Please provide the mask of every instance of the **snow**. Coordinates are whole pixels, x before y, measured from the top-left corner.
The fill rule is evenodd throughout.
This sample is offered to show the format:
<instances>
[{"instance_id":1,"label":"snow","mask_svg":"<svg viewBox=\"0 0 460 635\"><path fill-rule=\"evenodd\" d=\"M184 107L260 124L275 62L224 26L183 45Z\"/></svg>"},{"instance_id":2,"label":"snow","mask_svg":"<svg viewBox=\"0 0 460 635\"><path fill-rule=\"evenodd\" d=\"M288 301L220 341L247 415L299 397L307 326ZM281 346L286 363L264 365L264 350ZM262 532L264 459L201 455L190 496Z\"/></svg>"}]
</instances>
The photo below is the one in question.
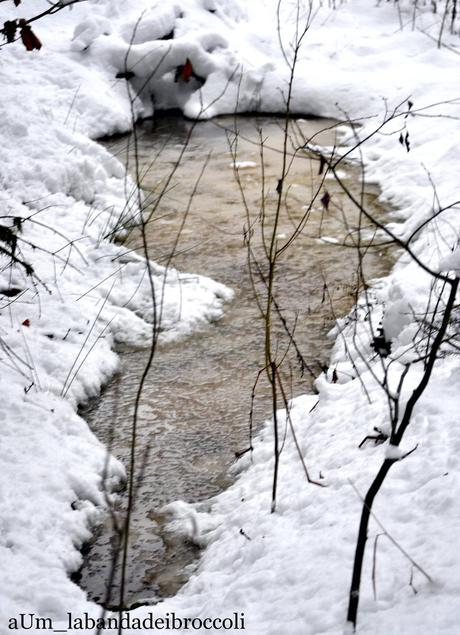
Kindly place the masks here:
<instances>
[{"instance_id":1,"label":"snow","mask_svg":"<svg viewBox=\"0 0 460 635\"><path fill-rule=\"evenodd\" d=\"M406 453L399 447L391 444L389 444L386 449L385 456L385 458L392 460L400 460L404 457Z\"/></svg>"},{"instance_id":2,"label":"snow","mask_svg":"<svg viewBox=\"0 0 460 635\"><path fill-rule=\"evenodd\" d=\"M125 478L122 466L111 458L75 411L78 404L97 394L117 369L114 343L146 344L150 335L152 314L145 260L107 238L139 215L135 205L124 205L134 183L126 181L122 165L91 139L128 130L132 126L131 95L135 115L150 115L157 108L179 107L187 116L204 118L237 111L283 112L289 72L279 48L275 0L179 0L172 2L97 0L75 5L33 25L44 45L40 51L26 52L20 42L3 47L0 134L4 155L0 174L5 224L21 218L20 257L34 265L33 277L20 266L1 269L0 289L18 288L16 298L1 296L0 341L2 359L0 541L3 580L0 607L0 632L7 632L7 619L25 611L62 620L67 611L97 617L100 611L67 576L81 564L80 548L104 505L101 483L105 473L112 488ZM293 401L290 414L306 464L323 487L307 483L290 434L282 452L277 512L270 515L273 432L269 421L257 440L253 456L245 455L235 468L235 484L213 500L193 507L179 501L170 507L172 528L206 547L197 572L176 596L155 607L155 615L224 616L243 610L250 635L336 635L346 632L345 613L361 500L383 459L408 457L395 463L376 501L368 539L357 633L376 635L387 633L454 635L460 619L460 522L456 502L460 494L458 411L459 366L454 353L439 358L429 386L415 410L402 449L386 444L359 443L377 427L389 433L386 397L378 385L382 366L373 353L366 305L363 298L350 315L338 321L330 367L336 370L337 382L328 372L317 379L318 395L303 395ZM398 115L363 146L367 179L382 187L381 202L395 210L386 226L404 240L411 238L412 251L433 271L459 271L457 181L460 96L457 72L458 38L445 30L442 48L436 46L442 2L437 17L430 13L430 3L421 3L412 29L412 3L399 1L403 30L395 3L348 0L332 10L329 2L317 7L299 57L292 99L293 113L362 120L361 139L374 132L387 111ZM403 253L391 274L370 289L373 325L380 325L397 358L387 378L394 395L417 327L414 316L425 314L432 278ZM151 263L156 289L165 288L162 340L182 338L221 316L231 291L208 278L177 273ZM36 13L48 6L45 1L31 0L15 8L12 3L0 3L3 20ZM295 1L283 1L281 39L285 45L294 31ZM406 377L402 398L404 403L420 380L424 368L415 363ZM377 600L372 595L372 548L379 534L376 567ZM429 573L432 583L415 569L386 533ZM187 80L175 73L190 59L195 75ZM367 357L367 366L354 350L356 336ZM342 126L342 143L354 143L349 127ZM397 139L409 133L410 151ZM243 161L230 167L245 169L254 167ZM134 612L141 618L149 613L145 607Z\"/></svg>"},{"instance_id":3,"label":"snow","mask_svg":"<svg viewBox=\"0 0 460 635\"><path fill-rule=\"evenodd\" d=\"M122 230L138 213L134 204L126 206L125 187L128 197L135 184L126 180L123 166L90 138L128 129L132 124L126 90L103 67L93 71L77 58L68 33L84 10L75 6L71 14L61 14L36 29L46 44L37 56L24 50L19 42L2 49L1 143L5 151L1 170L3 222L13 227L13 219L22 219L17 251L23 261L33 263L34 275L27 275L23 267L1 268L0 291L16 288L21 294L13 298L1 295L0 311L2 418L0 510L3 587L0 609L1 633L8 617L27 609L42 614L61 614L68 607L79 606L97 614L100 609L86 602L84 594L67 576L83 562L78 549L90 536L90 529L105 503L101 485L106 471L109 489L124 479L124 468L112 458L107 465L107 452L76 413L77 405L97 395L119 366L113 349L115 342L144 345L151 339L152 304L145 260L109 239L118 226ZM222 316L224 302L232 297L231 290L203 276L192 276L151 264L158 298L164 286L161 342L184 337ZM80 21L78 40L106 27L95 5L96 17ZM5 6L4 17L15 14L15 8ZM35 2L27 10L48 5Z\"/></svg>"}]
</instances>

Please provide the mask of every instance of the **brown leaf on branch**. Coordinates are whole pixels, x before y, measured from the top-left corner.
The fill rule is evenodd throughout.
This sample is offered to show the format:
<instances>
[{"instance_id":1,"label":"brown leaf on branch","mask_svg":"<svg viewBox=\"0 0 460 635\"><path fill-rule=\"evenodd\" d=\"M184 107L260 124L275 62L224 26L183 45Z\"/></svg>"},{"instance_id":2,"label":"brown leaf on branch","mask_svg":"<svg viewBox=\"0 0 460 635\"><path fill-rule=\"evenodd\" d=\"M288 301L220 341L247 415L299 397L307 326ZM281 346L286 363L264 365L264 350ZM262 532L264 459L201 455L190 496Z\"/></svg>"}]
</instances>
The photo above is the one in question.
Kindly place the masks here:
<instances>
[{"instance_id":1,"label":"brown leaf on branch","mask_svg":"<svg viewBox=\"0 0 460 635\"><path fill-rule=\"evenodd\" d=\"M42 44L38 38L33 32L30 26L26 22L25 20L20 20L19 23L21 39L27 51L37 50L41 49Z\"/></svg>"},{"instance_id":2,"label":"brown leaf on branch","mask_svg":"<svg viewBox=\"0 0 460 635\"><path fill-rule=\"evenodd\" d=\"M16 36L16 32L18 27L16 20L12 20L14 21L5 21L3 27L2 32L4 35L8 44L14 41Z\"/></svg>"}]
</instances>

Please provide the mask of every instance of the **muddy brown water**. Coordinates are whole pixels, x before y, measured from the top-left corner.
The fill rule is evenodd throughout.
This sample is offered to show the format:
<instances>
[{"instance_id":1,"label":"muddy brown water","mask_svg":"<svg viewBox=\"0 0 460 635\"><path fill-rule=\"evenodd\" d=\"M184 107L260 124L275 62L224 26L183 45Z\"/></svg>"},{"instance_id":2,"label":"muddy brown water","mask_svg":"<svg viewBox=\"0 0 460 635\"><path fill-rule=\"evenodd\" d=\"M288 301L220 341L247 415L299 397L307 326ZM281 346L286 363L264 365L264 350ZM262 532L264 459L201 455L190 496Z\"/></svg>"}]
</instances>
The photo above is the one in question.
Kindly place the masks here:
<instances>
[{"instance_id":1,"label":"muddy brown water","mask_svg":"<svg viewBox=\"0 0 460 635\"><path fill-rule=\"evenodd\" d=\"M224 318L185 341L159 347L143 395L138 424L138 465L149 448L133 511L125 602L158 601L175 593L188 578L198 561L196 548L164 533L161 506L175 500L194 502L210 498L229 484L228 472L237 452L248 448L248 415L251 403L251 390L259 370L264 366L264 331L251 284L247 258L247 217L233 169L235 155L229 150L238 129L237 165L252 223L251 241L263 273L267 270L261 242L260 209L264 200L267 236L272 226L283 157L283 121L277 118L225 117L196 125L171 115L137 126L138 154L143 188L153 203L187 143L183 158L147 230L151 258L162 263L170 252L198 177L206 161L207 165L192 203L173 263L179 270L207 275L235 290L235 299L227 306ZM350 311L356 295L356 250L339 246L357 223L356 211L331 178L326 180L301 234L280 257L274 287L276 300L291 328L295 323L295 339L307 363L317 375L327 362L331 344L327 336L335 317ZM120 348L121 370L98 400L81 411L99 438L112 448L112 453L128 465L134 397L149 351ZM277 231L277 244L282 245L300 220L319 185L318 164L301 151L290 164L289 173L284 182L282 214ZM79 583L93 601L103 602L111 567L114 538L109 517L87 549ZM313 135L317 144L332 145L337 141L332 121L298 120L292 124L289 152ZM284 362L284 380L290 396L313 390L312 375L300 371L296 352L291 345ZM270 389L262 376L254 406L254 424L257 429L270 414ZM368 279L388 272L390 255L374 249L364 259ZM107 141L108 149L124 161L128 154L130 169L134 172L132 136ZM376 189L366 188L362 199L373 213L383 218ZM281 358L289 341L276 316L273 327ZM359 172L343 166L341 174L348 186L359 192ZM116 604L120 572L116 570L110 604ZM326 212L320 200L326 188L331 199ZM133 233L128 246L139 246L139 236ZM116 513L122 514L125 502L121 495ZM263 284L256 280L257 289L264 294ZM264 145L262 160L260 138Z\"/></svg>"}]
</instances>

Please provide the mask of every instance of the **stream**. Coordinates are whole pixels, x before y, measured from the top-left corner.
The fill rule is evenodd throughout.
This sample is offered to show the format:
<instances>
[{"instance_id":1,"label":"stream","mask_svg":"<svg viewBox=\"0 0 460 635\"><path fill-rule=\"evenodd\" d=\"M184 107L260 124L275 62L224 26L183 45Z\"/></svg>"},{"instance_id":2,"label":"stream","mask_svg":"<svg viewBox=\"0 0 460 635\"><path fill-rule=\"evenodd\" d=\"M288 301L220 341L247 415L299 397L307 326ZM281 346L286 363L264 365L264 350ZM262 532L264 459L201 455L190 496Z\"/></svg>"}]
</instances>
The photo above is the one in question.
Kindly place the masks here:
<instances>
[{"instance_id":1,"label":"stream","mask_svg":"<svg viewBox=\"0 0 460 635\"><path fill-rule=\"evenodd\" d=\"M177 592L197 566L199 551L193 546L165 534L160 507L176 499L194 503L214 496L231 483L228 473L237 453L249 447L248 416L251 405L251 391L259 370L264 366L264 331L251 284L245 241L246 214L235 179L229 143L234 139L233 129L238 128L237 164L248 207L255 218L261 207L261 157L259 139L264 139L264 175L267 227L273 222L277 186L281 171L284 122L276 117L223 117L196 124L179 168L147 231L151 258L163 265L170 252L191 193L204 163L208 162L193 201L172 265L181 271L205 274L233 288L236 297L226 308L225 317L185 341L159 346L146 384L139 415L139 462L146 446L150 446L133 512L126 590L126 604L147 600L154 603ZM280 257L274 289L279 307L291 327L295 323L295 339L309 367L318 375L327 363L332 342L326 337L336 317L346 314L354 304L356 285L356 250L341 246L349 227L357 224L357 213L331 178L324 183L331 200L326 209L318 196L303 232ZM113 454L128 465L134 397L149 351L120 347L121 369L99 398L80 411L100 440L110 447ZM171 172L194 124L167 114L137 127L139 161L145 193L156 192ZM284 213L277 230L277 239L284 242L302 216L321 178L318 174L318 162L301 153L293 160L282 188L288 213ZM109 516L85 551L85 560L77 580L92 600L103 603L111 567L114 538ZM307 138L329 127L315 138L315 143L329 145L336 143L333 122L312 119L296 121L289 150L299 144L299 135ZM297 353L291 345L286 355L284 379L292 396L313 390L313 378L308 371L300 372ZM270 416L270 387L262 375L254 406L255 430ZM392 262L389 254L371 249L364 260L368 279L386 274ZM385 211L378 206L378 190L369 186L362 195L365 205L381 219ZM107 149L124 161L128 136L105 141ZM341 169L342 177L355 190L360 188L358 170ZM287 341L282 325L275 315L273 328L283 352ZM262 263L263 252L258 225L254 225L253 250ZM113 583L113 603L119 586L118 568ZM139 243L139 237L133 234L131 246ZM120 514L126 501L120 496Z\"/></svg>"}]
</instances>

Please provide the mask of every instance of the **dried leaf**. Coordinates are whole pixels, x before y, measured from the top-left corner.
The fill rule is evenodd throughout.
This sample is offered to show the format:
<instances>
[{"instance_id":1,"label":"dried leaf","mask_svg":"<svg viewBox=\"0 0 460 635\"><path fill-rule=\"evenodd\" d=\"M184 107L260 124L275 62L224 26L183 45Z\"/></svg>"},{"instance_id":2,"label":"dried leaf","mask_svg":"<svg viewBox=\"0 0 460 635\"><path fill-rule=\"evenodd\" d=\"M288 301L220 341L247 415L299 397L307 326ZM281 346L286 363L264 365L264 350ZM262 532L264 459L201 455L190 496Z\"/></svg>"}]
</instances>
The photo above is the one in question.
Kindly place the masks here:
<instances>
[{"instance_id":1,"label":"dried leaf","mask_svg":"<svg viewBox=\"0 0 460 635\"><path fill-rule=\"evenodd\" d=\"M0 290L0 294L1 294L7 297L14 297L20 294L20 293L24 290L16 287L11 287L7 289Z\"/></svg>"},{"instance_id":2,"label":"dried leaf","mask_svg":"<svg viewBox=\"0 0 460 635\"><path fill-rule=\"evenodd\" d=\"M16 20L12 20L14 21L5 21L3 27L2 32L4 35L8 44L14 41L16 37L16 33L18 26Z\"/></svg>"},{"instance_id":3,"label":"dried leaf","mask_svg":"<svg viewBox=\"0 0 460 635\"><path fill-rule=\"evenodd\" d=\"M22 325L26 327L30 327L30 321L29 319L25 319L22 323Z\"/></svg>"},{"instance_id":4,"label":"dried leaf","mask_svg":"<svg viewBox=\"0 0 460 635\"><path fill-rule=\"evenodd\" d=\"M135 73L131 71L124 71L126 72L121 72L117 73L115 77L118 79L124 79L129 80L135 77Z\"/></svg>"},{"instance_id":5,"label":"dried leaf","mask_svg":"<svg viewBox=\"0 0 460 635\"><path fill-rule=\"evenodd\" d=\"M182 67L181 74L180 72L180 77L184 82L188 82L193 74L193 67L191 62L189 58L187 58L185 63Z\"/></svg>"},{"instance_id":6,"label":"dried leaf","mask_svg":"<svg viewBox=\"0 0 460 635\"><path fill-rule=\"evenodd\" d=\"M10 249L14 252L16 247L17 241L17 235L13 232L11 228L5 225L0 225L0 241L6 243Z\"/></svg>"},{"instance_id":7,"label":"dried leaf","mask_svg":"<svg viewBox=\"0 0 460 635\"><path fill-rule=\"evenodd\" d=\"M323 173L325 165L326 165L326 161L323 155L320 155L320 161L318 175L320 175Z\"/></svg>"},{"instance_id":8,"label":"dried leaf","mask_svg":"<svg viewBox=\"0 0 460 635\"><path fill-rule=\"evenodd\" d=\"M331 197L327 190L325 190L323 195L320 201L322 204L325 210L328 211L331 198Z\"/></svg>"},{"instance_id":9,"label":"dried leaf","mask_svg":"<svg viewBox=\"0 0 460 635\"><path fill-rule=\"evenodd\" d=\"M29 25L25 23L25 20L21 20L20 23L21 30L20 31L21 39L27 51L37 50L41 49L42 45L40 41L34 33Z\"/></svg>"},{"instance_id":10,"label":"dried leaf","mask_svg":"<svg viewBox=\"0 0 460 635\"><path fill-rule=\"evenodd\" d=\"M409 134L407 131L405 137L404 141L407 152L411 151L410 150L410 147Z\"/></svg>"}]
</instances>

